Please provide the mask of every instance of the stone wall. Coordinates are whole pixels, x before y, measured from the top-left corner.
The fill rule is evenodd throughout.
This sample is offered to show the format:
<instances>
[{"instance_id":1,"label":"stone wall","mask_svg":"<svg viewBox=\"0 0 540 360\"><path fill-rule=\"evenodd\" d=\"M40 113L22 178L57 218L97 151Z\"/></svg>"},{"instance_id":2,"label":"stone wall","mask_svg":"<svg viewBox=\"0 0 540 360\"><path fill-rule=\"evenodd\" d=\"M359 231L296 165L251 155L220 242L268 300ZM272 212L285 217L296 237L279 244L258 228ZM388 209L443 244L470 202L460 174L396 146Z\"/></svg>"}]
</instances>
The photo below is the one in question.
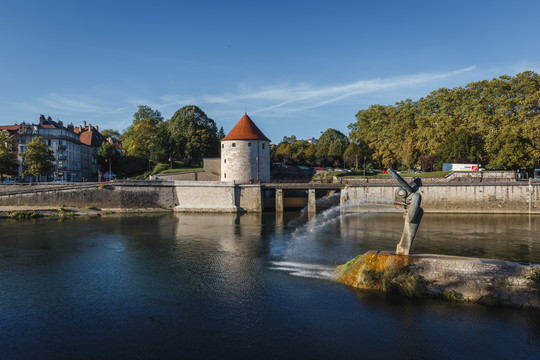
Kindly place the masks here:
<instances>
[{"instance_id":1,"label":"stone wall","mask_svg":"<svg viewBox=\"0 0 540 360\"><path fill-rule=\"evenodd\" d=\"M182 172L171 173L156 175L151 176L151 180L177 181L220 181L220 175L205 171L204 169L200 171L196 171Z\"/></svg>"},{"instance_id":2,"label":"stone wall","mask_svg":"<svg viewBox=\"0 0 540 360\"><path fill-rule=\"evenodd\" d=\"M216 181L220 181L221 177L221 158L217 157L219 158L204 158L203 161L203 167L205 172L213 174L217 176L218 177L214 180Z\"/></svg>"},{"instance_id":3,"label":"stone wall","mask_svg":"<svg viewBox=\"0 0 540 360\"><path fill-rule=\"evenodd\" d=\"M176 205L176 197L173 183L139 181L130 182L117 182L99 184L95 183L66 184L58 185L22 186L0 192L0 206L57 206L62 205L82 208L89 206L108 209L165 209L172 210Z\"/></svg>"},{"instance_id":4,"label":"stone wall","mask_svg":"<svg viewBox=\"0 0 540 360\"><path fill-rule=\"evenodd\" d=\"M235 186L234 182L208 182L198 181L194 182L184 181L175 181L175 188L178 204L175 208L175 211L196 212L237 212Z\"/></svg>"},{"instance_id":5,"label":"stone wall","mask_svg":"<svg viewBox=\"0 0 540 360\"><path fill-rule=\"evenodd\" d=\"M422 196L422 208L427 212L472 213L515 213L540 214L540 184L531 182L509 184L426 184L420 188L419 192ZM345 211L357 211L375 204L391 204L394 198L394 193L398 186L369 186L346 186L341 193L341 203Z\"/></svg>"},{"instance_id":6,"label":"stone wall","mask_svg":"<svg viewBox=\"0 0 540 360\"><path fill-rule=\"evenodd\" d=\"M261 212L263 208L262 197L260 185L239 185L235 187L235 202L237 205L239 211L252 212Z\"/></svg>"}]
</instances>

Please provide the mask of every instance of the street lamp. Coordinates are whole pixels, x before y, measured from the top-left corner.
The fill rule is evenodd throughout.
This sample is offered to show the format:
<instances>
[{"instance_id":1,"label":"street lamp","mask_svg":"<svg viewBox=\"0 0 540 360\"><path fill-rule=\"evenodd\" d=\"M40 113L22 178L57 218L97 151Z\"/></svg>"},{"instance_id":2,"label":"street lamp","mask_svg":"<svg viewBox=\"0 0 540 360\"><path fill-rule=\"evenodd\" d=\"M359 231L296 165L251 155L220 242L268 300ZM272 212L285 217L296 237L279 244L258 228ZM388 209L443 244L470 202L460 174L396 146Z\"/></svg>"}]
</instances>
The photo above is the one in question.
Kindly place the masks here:
<instances>
[{"instance_id":1,"label":"street lamp","mask_svg":"<svg viewBox=\"0 0 540 360\"><path fill-rule=\"evenodd\" d=\"M112 177L111 174L111 158L108 158L104 161L108 162L109 166L109 171L108 175L109 173L108 180L110 181Z\"/></svg>"},{"instance_id":2,"label":"street lamp","mask_svg":"<svg viewBox=\"0 0 540 360\"><path fill-rule=\"evenodd\" d=\"M366 156L364 156L364 178L366 175Z\"/></svg>"}]
</instances>

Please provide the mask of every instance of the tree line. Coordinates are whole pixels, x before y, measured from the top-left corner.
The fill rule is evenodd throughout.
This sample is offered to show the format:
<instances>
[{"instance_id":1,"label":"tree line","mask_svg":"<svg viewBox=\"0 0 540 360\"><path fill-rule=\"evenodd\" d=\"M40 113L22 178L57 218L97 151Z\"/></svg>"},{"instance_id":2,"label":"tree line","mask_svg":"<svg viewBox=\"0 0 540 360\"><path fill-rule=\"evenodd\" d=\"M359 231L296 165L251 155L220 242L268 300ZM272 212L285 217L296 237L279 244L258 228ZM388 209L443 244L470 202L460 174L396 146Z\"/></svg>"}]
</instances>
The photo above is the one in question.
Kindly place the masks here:
<instances>
[{"instance_id":1,"label":"tree line","mask_svg":"<svg viewBox=\"0 0 540 360\"><path fill-rule=\"evenodd\" d=\"M451 89L441 88L416 101L408 99L389 106L373 105L356 113L356 122L349 125L349 139L360 147L363 156L367 156L373 166L382 168L393 167L400 169L416 168L440 170L443 162L451 162L480 163L488 169L531 169L540 162L540 77L535 72L527 71L512 77L504 75L498 78L470 83L465 86Z\"/></svg>"},{"instance_id":2,"label":"tree line","mask_svg":"<svg viewBox=\"0 0 540 360\"><path fill-rule=\"evenodd\" d=\"M286 136L276 147L272 149L271 156L273 162L282 162L288 165L297 165L320 166L324 167L328 166L337 167L346 166L355 168L362 156L362 150L355 142L351 142L345 134L335 129L328 128L315 143L311 143L305 140L297 140L296 135Z\"/></svg>"},{"instance_id":3,"label":"tree line","mask_svg":"<svg viewBox=\"0 0 540 360\"><path fill-rule=\"evenodd\" d=\"M160 164L160 168L168 168L162 164L167 164L170 168L174 167L174 162L181 158L186 166L201 166L203 158L219 156L219 142L225 136L223 128L218 129L215 121L207 116L199 107L193 105L185 106L175 112L171 119L165 120L159 111L145 105L139 105L138 110L134 113L132 124L121 134L113 130L107 129L101 132L105 136L111 136L120 137L123 145L124 156L120 156L115 150L113 144L107 142L103 143L98 153L103 161L109 158L116 170L126 175L140 174L150 167L150 163L156 165Z\"/></svg>"}]
</instances>

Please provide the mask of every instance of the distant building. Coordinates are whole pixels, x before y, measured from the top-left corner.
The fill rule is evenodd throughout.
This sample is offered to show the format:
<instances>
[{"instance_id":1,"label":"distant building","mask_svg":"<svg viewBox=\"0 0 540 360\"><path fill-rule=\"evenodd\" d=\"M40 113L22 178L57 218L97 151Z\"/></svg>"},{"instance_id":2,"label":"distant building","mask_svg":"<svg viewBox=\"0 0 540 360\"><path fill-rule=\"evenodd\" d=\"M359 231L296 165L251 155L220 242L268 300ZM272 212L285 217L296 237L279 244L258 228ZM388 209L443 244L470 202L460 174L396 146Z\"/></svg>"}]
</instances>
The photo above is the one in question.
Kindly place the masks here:
<instances>
[{"instance_id":1,"label":"distant building","mask_svg":"<svg viewBox=\"0 0 540 360\"><path fill-rule=\"evenodd\" d=\"M97 127L83 125L84 126L75 128L72 124L65 126L62 121L53 121L50 116L46 118L42 114L38 124L27 124L24 122L17 125L0 126L0 130L7 130L16 144L17 156L19 163L19 173L22 173L22 155L25 151L26 147L35 137L40 136L44 139L45 143L53 152L55 160L55 171L47 177L43 175L40 181L44 181L58 179L64 179L68 181L75 182L96 177L98 169L97 158L97 152L104 139L99 132Z\"/></svg>"},{"instance_id":2,"label":"distant building","mask_svg":"<svg viewBox=\"0 0 540 360\"><path fill-rule=\"evenodd\" d=\"M311 138L306 141L309 141L307 142L311 144L315 144L317 143L317 139L315 138Z\"/></svg>"},{"instance_id":3,"label":"distant building","mask_svg":"<svg viewBox=\"0 0 540 360\"><path fill-rule=\"evenodd\" d=\"M231 131L230 133L221 140L221 181L235 181L240 183L257 182L270 182L270 141L246 114L240 120Z\"/></svg>"},{"instance_id":4,"label":"distant building","mask_svg":"<svg viewBox=\"0 0 540 360\"><path fill-rule=\"evenodd\" d=\"M83 122L83 126L73 128L74 133L79 135L81 146L81 177L87 180L95 177L100 167L97 160L98 158L98 151L101 145L106 139L99 132L97 126L90 125L86 126L86 122Z\"/></svg>"}]
</instances>

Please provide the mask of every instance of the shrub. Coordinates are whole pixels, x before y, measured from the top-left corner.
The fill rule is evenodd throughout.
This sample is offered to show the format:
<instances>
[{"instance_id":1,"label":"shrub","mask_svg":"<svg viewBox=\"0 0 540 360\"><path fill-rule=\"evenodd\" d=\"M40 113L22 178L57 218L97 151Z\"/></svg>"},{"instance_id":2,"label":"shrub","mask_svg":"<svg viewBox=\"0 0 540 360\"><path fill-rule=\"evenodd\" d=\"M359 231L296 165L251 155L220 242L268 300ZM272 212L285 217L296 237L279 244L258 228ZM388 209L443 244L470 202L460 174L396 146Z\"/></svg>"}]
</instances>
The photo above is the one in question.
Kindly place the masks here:
<instances>
[{"instance_id":1,"label":"shrub","mask_svg":"<svg viewBox=\"0 0 540 360\"><path fill-rule=\"evenodd\" d=\"M445 290L442 294L443 298L449 300L461 300L463 297L463 295L453 290Z\"/></svg>"},{"instance_id":2,"label":"shrub","mask_svg":"<svg viewBox=\"0 0 540 360\"><path fill-rule=\"evenodd\" d=\"M540 292L540 269L535 268L531 264L525 276L527 280L527 285L533 289L533 293L539 296Z\"/></svg>"},{"instance_id":3,"label":"shrub","mask_svg":"<svg viewBox=\"0 0 540 360\"><path fill-rule=\"evenodd\" d=\"M378 289L390 293L396 293L409 297L422 297L426 292L428 283L422 276L409 271L405 269L401 271L395 271L392 269L387 269L382 272L363 269L358 274L358 281L368 288Z\"/></svg>"},{"instance_id":4,"label":"shrub","mask_svg":"<svg viewBox=\"0 0 540 360\"><path fill-rule=\"evenodd\" d=\"M151 173L151 175L158 174L164 171L169 169L169 164L159 163L155 165Z\"/></svg>"},{"instance_id":5,"label":"shrub","mask_svg":"<svg viewBox=\"0 0 540 360\"><path fill-rule=\"evenodd\" d=\"M498 299L492 294L490 293L482 297L478 300L478 302L486 305L495 305L498 303Z\"/></svg>"},{"instance_id":6,"label":"shrub","mask_svg":"<svg viewBox=\"0 0 540 360\"><path fill-rule=\"evenodd\" d=\"M25 220L37 217L37 213L35 211L31 210L23 210L19 211L8 211L7 214L8 218L20 220Z\"/></svg>"},{"instance_id":7,"label":"shrub","mask_svg":"<svg viewBox=\"0 0 540 360\"><path fill-rule=\"evenodd\" d=\"M427 288L427 281L421 276L417 274L406 271L398 274L392 281L392 282L396 287L399 293L408 297L419 297L423 296L426 292Z\"/></svg>"}]
</instances>

